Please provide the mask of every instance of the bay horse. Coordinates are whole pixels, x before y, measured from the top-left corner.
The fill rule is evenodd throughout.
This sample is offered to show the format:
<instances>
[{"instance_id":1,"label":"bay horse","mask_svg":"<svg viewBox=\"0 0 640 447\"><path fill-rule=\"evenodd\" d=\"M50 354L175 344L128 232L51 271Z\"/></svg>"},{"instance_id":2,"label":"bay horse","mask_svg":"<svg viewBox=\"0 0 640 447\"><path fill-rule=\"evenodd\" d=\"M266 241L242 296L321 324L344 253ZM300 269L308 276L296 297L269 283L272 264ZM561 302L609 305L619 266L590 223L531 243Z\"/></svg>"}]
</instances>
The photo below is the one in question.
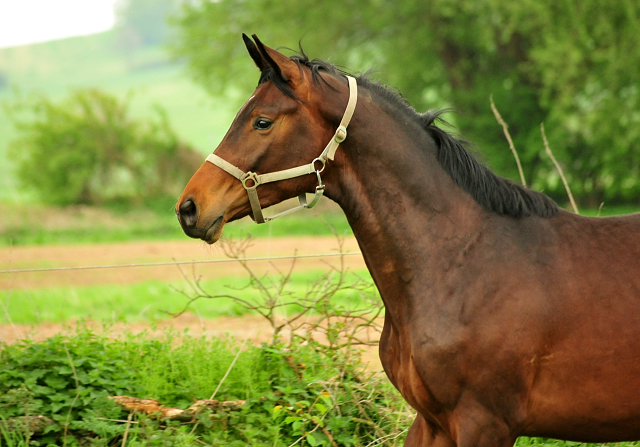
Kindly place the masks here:
<instances>
[{"instance_id":1,"label":"bay horse","mask_svg":"<svg viewBox=\"0 0 640 447\"><path fill-rule=\"evenodd\" d=\"M190 179L175 208L185 234L212 244L218 240L225 224L251 214L256 221L266 221L261 209L306 193L329 197L342 207L386 308L379 353L386 375L418 414L407 434L405 446L471 447L512 446L518 436L546 437L585 442L640 440L640 215L603 218L587 218L565 211L544 195L497 176L479 162L458 139L437 126L440 112L419 114L394 92L362 75L355 80L326 62L309 60L304 54L288 57L243 34L248 51L261 73L258 87L240 111L217 149ZM302 208L312 205L301 198Z\"/></svg>"}]
</instances>

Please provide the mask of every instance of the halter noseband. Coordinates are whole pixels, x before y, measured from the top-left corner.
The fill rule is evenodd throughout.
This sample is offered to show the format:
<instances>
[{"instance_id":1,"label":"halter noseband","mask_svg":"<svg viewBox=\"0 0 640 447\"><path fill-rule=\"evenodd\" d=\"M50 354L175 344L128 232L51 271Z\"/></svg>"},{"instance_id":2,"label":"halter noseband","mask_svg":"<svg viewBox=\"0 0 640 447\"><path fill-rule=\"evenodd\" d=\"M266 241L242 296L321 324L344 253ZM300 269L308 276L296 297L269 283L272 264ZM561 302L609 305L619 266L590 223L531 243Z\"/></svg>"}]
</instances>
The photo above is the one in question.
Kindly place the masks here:
<instances>
[{"instance_id":1,"label":"halter noseband","mask_svg":"<svg viewBox=\"0 0 640 447\"><path fill-rule=\"evenodd\" d=\"M251 171L245 172L215 154L209 155L206 160L222 169L242 182L247 192L253 214L253 219L257 224L268 222L282 216L304 208L312 208L323 195L325 187L322 183L320 174L324 169L327 160L333 160L338 147L347 137L347 127L353 115L357 102L357 83L353 77L347 75L350 91L349 100L340 124L331 140L320 155L309 164L267 174L257 174ZM307 203L306 194L302 193L298 198L300 205L270 217L263 216L256 188L262 184L293 178L310 174L315 172L319 181L315 189L315 194L311 202Z\"/></svg>"}]
</instances>

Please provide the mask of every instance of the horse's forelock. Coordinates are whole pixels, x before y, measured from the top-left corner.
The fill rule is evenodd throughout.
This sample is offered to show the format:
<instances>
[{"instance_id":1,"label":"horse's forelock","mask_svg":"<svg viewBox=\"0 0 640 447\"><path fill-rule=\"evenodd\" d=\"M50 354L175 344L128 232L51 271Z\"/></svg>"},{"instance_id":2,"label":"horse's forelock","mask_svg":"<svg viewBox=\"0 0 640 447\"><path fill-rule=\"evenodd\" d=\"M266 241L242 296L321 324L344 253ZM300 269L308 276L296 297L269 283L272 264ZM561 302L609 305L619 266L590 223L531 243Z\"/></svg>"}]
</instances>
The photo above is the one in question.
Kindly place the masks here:
<instances>
[{"instance_id":1,"label":"horse's forelock","mask_svg":"<svg viewBox=\"0 0 640 447\"><path fill-rule=\"evenodd\" d=\"M335 90L335 88L329 84L323 75L322 71L337 76L344 76L348 73L336 67L332 64L318 59L310 60L301 47L298 53L290 57L300 68L305 67L311 71L313 81L315 85L326 85ZM262 69L258 85L271 81L282 93L291 98L299 101L299 98L286 80L275 70L270 65Z\"/></svg>"}]
</instances>

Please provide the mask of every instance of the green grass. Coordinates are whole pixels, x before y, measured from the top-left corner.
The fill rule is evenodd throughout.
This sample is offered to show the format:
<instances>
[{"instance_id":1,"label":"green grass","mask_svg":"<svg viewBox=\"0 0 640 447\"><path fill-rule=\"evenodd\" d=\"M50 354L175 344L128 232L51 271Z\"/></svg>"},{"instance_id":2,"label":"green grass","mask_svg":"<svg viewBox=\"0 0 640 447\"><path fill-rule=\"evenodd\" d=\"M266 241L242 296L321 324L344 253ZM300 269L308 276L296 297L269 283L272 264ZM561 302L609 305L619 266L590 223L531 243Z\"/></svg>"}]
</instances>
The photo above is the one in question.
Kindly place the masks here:
<instances>
[{"instance_id":1,"label":"green grass","mask_svg":"<svg viewBox=\"0 0 640 447\"><path fill-rule=\"evenodd\" d=\"M110 285L44 288L40 289L17 289L0 291L0 324L39 324L47 322L64 323L89 317L94 321L114 323L119 322L135 322L139 321L152 322L172 318L167 312L175 313L184 309L188 302L188 297L178 291L190 292L190 288L183 282L171 283L159 281L148 281L129 285ZM200 299L189 305L189 311L205 319L209 319L221 316L236 316L250 313L243 307L229 298L217 298L215 299ZM210 294L227 294L251 301L260 299L259 290L248 286L247 278L230 277L213 280L202 281L201 285ZM326 272L320 271L302 271L294 273L286 289L287 295L282 299L287 302L295 302L297 296L303 296L312 284ZM336 296L338 301L355 305L359 299L357 293L343 292ZM372 282L366 269L348 274L347 281L353 281L357 278L364 278ZM273 285L273 280L267 276L263 282L268 286Z\"/></svg>"},{"instance_id":2,"label":"green grass","mask_svg":"<svg viewBox=\"0 0 640 447\"><path fill-rule=\"evenodd\" d=\"M0 246L14 246L60 244L82 244L120 242L140 240L182 240L186 238L178 223L173 210L173 203L167 202L121 208L113 206L105 208L77 207L61 208L50 207L29 203L9 203L0 201ZM225 225L224 237L242 238L248 235L255 237L308 236L331 235L333 230L342 235L353 234L342 211L328 199L323 199L316 209L302 211L265 224L257 225L248 218ZM580 213L586 216L605 216L627 214L639 211L637 206L605 206L601 209L583 209Z\"/></svg>"},{"instance_id":3,"label":"green grass","mask_svg":"<svg viewBox=\"0 0 640 447\"><path fill-rule=\"evenodd\" d=\"M159 214L142 209L138 212L117 213L113 214L102 210L97 213L88 213L82 208L51 211L53 215L60 216L68 212L67 219L59 223L46 218L40 219L34 219L29 222L4 222L0 218L0 246L50 245L71 244L85 244L119 242L143 240L157 240L178 239L186 237L182 231L173 213L169 210L164 214ZM48 208L38 206L34 215L39 216L45 214ZM97 220L96 217L104 217L104 220ZM0 206L0 210L11 208Z\"/></svg>"},{"instance_id":4,"label":"green grass","mask_svg":"<svg viewBox=\"0 0 640 447\"><path fill-rule=\"evenodd\" d=\"M1 321L6 324L10 321L16 324L38 324L46 322L56 322L60 323L83 319L90 315L92 320L108 322L156 321L171 318L165 311L177 312L185 307L187 299L175 289L185 289L185 284L179 283L174 284L157 281L151 281L130 285L111 285L67 287L5 291L0 292L0 296L6 312ZM245 313L241 307L233 303L231 299L201 300L190 306L190 311L204 318L212 318L220 316L240 315ZM228 290L227 286L238 286L247 282L238 278L218 279L214 285L209 280L205 285L212 290ZM253 294L247 291L239 291L239 295L245 298L251 298Z\"/></svg>"}]
</instances>

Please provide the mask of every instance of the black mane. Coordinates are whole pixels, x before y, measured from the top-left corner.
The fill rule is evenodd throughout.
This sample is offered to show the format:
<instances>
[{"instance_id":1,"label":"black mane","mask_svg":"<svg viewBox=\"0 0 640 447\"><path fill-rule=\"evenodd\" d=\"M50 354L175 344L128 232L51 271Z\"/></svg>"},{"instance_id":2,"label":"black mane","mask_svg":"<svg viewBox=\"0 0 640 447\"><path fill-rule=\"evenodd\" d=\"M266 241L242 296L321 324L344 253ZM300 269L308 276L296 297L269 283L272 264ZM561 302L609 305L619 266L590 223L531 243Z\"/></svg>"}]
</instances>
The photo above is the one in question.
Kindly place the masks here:
<instances>
[{"instance_id":1,"label":"black mane","mask_svg":"<svg viewBox=\"0 0 640 447\"><path fill-rule=\"evenodd\" d=\"M424 128L436 142L438 149L438 160L443 169L451 176L454 181L466 191L481 205L486 209L500 214L518 218L533 215L541 217L550 217L558 213L558 206L551 198L537 191L532 190L515 183L511 180L498 176L480 162L465 148L463 143L435 125L443 111L430 111L420 116Z\"/></svg>"},{"instance_id":2,"label":"black mane","mask_svg":"<svg viewBox=\"0 0 640 447\"><path fill-rule=\"evenodd\" d=\"M363 86L375 93L388 103L394 106L400 111L413 117L435 141L438 148L437 159L443 169L449 174L456 184L463 188L468 193L486 210L502 215L518 218L533 215L541 217L551 217L558 212L558 205L546 195L519 185L508 179L498 176L480 162L468 151L463 143L444 130L436 126L436 122L441 120L440 116L445 110L427 112L423 114L418 114L400 94L379 83L372 81L365 74L357 77L358 84ZM322 72L341 76L347 73L326 62L318 60L310 60L301 49L300 54L290 57L294 62L311 70L314 82L318 85L321 81L326 85L330 85L324 80ZM299 99L288 83L278 76L272 68L268 67L261 71L259 85L270 80L284 94L295 99Z\"/></svg>"}]
</instances>

